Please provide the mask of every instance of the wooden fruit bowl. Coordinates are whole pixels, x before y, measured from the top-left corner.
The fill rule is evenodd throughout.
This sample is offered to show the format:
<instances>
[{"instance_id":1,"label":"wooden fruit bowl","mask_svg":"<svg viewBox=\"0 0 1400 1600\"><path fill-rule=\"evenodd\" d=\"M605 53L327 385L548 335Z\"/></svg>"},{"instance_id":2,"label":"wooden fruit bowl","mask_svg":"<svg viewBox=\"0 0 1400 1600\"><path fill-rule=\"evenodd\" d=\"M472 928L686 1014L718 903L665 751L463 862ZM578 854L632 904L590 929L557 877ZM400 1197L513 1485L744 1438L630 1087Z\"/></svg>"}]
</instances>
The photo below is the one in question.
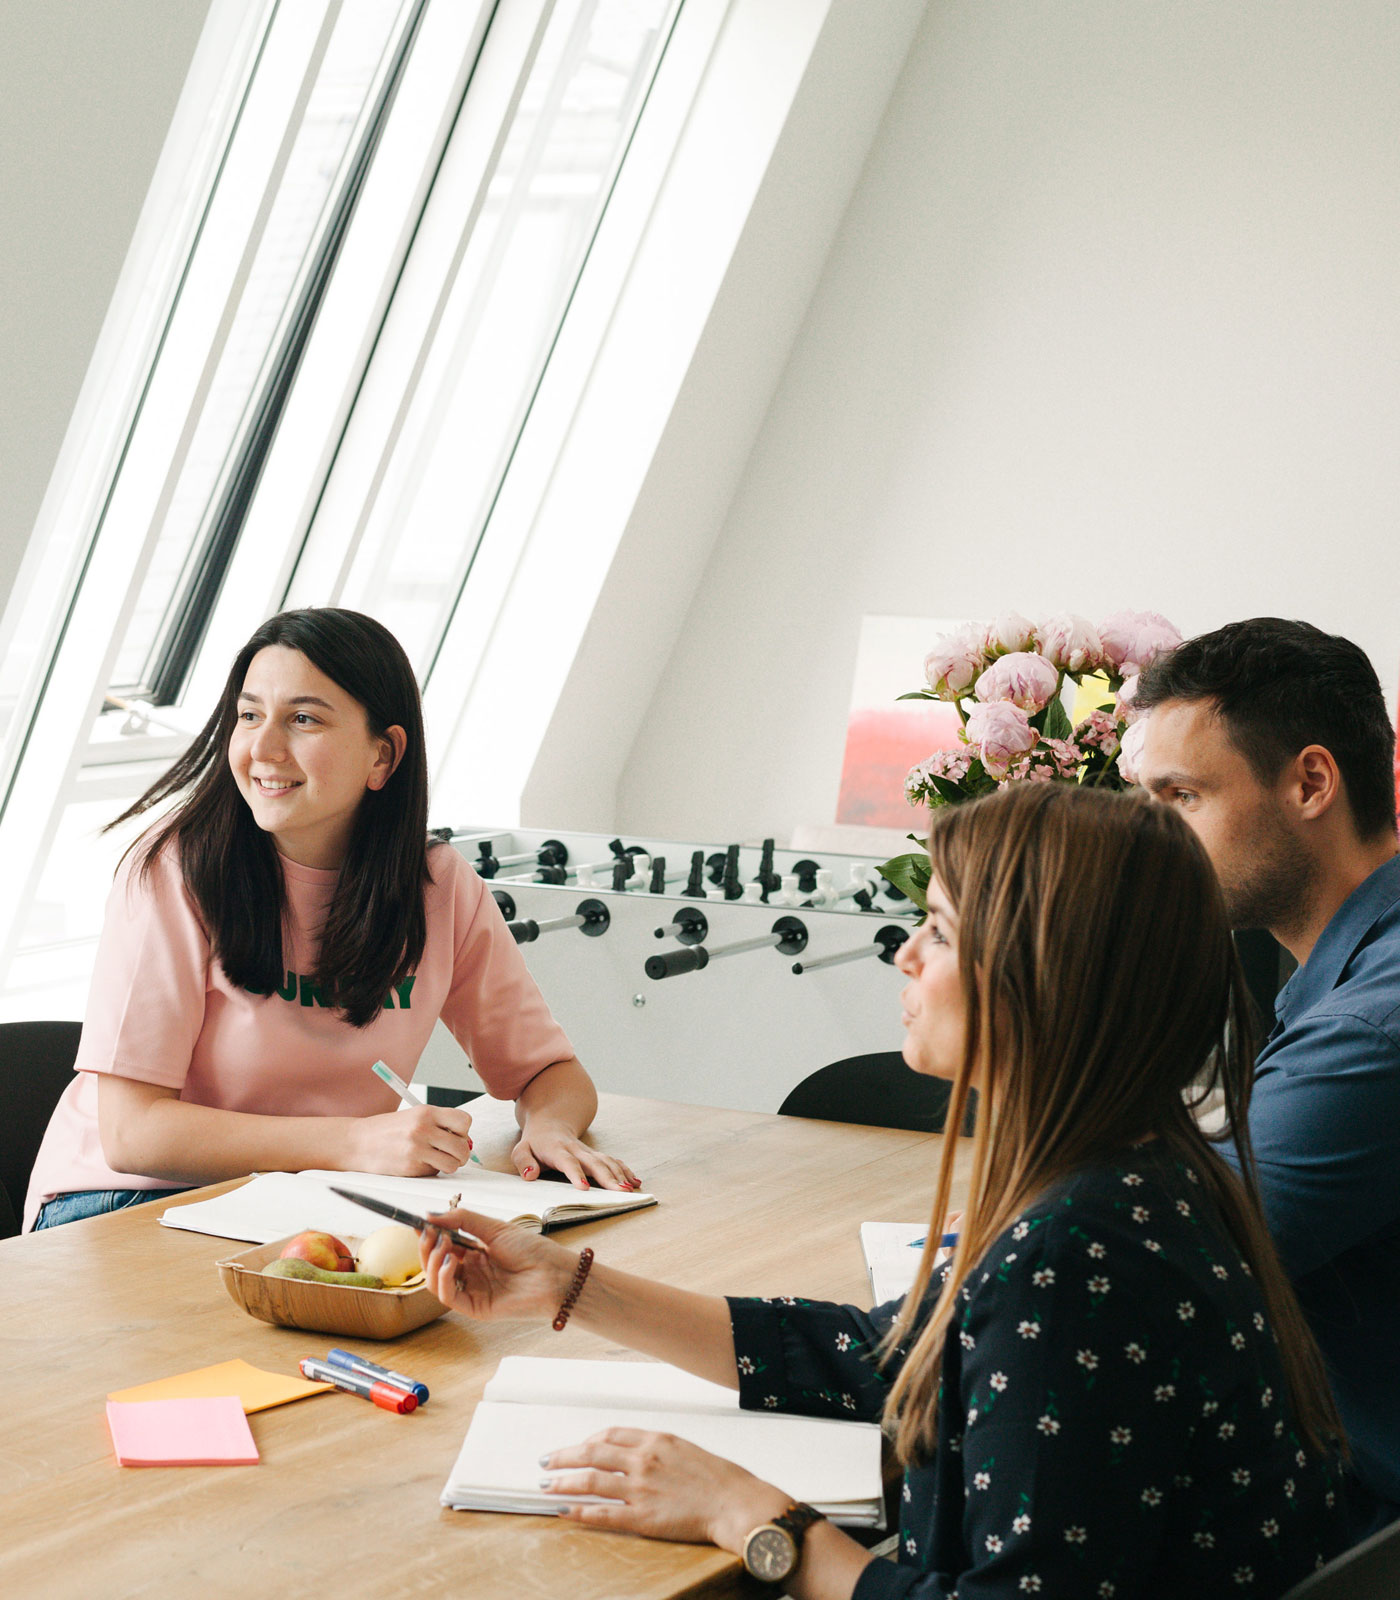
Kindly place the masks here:
<instances>
[{"instance_id":1,"label":"wooden fruit bowl","mask_svg":"<svg viewBox=\"0 0 1400 1600\"><path fill-rule=\"evenodd\" d=\"M279 1257L291 1236L221 1259L217 1264L228 1295L247 1313L268 1323L309 1331L325 1332L358 1339L392 1340L443 1315L447 1309L419 1278L400 1288L376 1289L262 1275L261 1268ZM359 1240L344 1240L354 1250Z\"/></svg>"}]
</instances>

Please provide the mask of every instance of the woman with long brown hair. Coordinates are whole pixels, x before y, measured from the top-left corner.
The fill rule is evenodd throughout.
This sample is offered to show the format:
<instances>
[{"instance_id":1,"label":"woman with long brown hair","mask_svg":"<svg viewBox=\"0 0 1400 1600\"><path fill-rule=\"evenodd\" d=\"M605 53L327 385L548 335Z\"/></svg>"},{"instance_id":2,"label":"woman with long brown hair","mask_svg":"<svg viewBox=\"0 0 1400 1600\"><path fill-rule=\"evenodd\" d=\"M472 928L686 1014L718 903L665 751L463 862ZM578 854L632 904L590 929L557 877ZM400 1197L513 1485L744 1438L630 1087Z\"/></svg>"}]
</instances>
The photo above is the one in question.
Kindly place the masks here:
<instances>
[{"instance_id":1,"label":"woman with long brown hair","mask_svg":"<svg viewBox=\"0 0 1400 1600\"><path fill-rule=\"evenodd\" d=\"M956 1136L945 1134L926 1254L907 1300L866 1313L849 1306L696 1296L583 1262L560 1246L463 1212L453 1218L486 1238L488 1254L463 1256L425 1236L424 1256L438 1295L477 1317L552 1315L565 1299L576 1323L737 1389L744 1406L884 1419L905 1472L897 1566L881 1560L770 1485L681 1441L619 1428L552 1453L544 1465L567 1515L592 1525L721 1544L797 1597L1081 1597L1278 1596L1347 1542L1340 1497L1339 1428L1318 1355L1262 1225L1244 1121L1251 1077L1246 998L1216 880L1195 837L1166 807L1063 785L1022 786L937 816L931 834L930 916L900 953L908 1064L951 1081L950 1131L978 1092L970 1191L951 1262L936 1270L933 1255L950 1199ZM1218 1091L1244 1163L1243 1182L1222 1162L1193 1113Z\"/></svg>"}]
</instances>

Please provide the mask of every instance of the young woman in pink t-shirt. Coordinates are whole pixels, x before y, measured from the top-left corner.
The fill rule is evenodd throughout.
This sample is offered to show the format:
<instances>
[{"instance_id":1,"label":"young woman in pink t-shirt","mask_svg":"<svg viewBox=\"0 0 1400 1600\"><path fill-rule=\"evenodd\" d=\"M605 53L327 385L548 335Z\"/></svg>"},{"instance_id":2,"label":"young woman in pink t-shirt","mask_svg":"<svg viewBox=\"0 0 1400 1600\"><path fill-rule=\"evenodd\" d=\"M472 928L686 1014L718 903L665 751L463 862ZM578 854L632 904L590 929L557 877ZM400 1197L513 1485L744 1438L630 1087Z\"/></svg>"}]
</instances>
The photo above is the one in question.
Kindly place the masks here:
<instances>
[{"instance_id":1,"label":"young woman in pink t-shirt","mask_svg":"<svg viewBox=\"0 0 1400 1600\"><path fill-rule=\"evenodd\" d=\"M527 1179L553 1166L579 1186L636 1187L629 1167L581 1142L597 1106L594 1087L536 988L489 892L456 850L427 839L427 778L421 705L410 663L392 634L368 616L335 608L285 612L261 626L236 657L217 709L185 755L117 821L173 799L177 804L123 859L109 902L73 1081L58 1104L33 1169L25 1225L48 1226L255 1170L341 1169L424 1175L460 1166L471 1150L469 1111L438 1106L404 1110L369 1068L380 1059L408 1080L439 1018L455 1033L491 1094L515 1100L521 1132L512 1160Z\"/></svg>"}]
</instances>

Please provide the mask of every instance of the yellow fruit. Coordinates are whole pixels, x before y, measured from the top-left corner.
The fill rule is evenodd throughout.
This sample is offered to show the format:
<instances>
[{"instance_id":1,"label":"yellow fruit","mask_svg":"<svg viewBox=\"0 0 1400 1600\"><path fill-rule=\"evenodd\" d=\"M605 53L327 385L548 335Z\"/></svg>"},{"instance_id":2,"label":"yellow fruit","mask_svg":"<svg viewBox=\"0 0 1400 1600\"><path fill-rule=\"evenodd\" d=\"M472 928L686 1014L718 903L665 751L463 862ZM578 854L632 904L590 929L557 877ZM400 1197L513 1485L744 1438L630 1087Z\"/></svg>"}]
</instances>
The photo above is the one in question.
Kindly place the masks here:
<instances>
[{"instance_id":1,"label":"yellow fruit","mask_svg":"<svg viewBox=\"0 0 1400 1600\"><path fill-rule=\"evenodd\" d=\"M358 1270L382 1278L386 1287L397 1286L420 1271L420 1264L417 1231L398 1224L389 1224L374 1231L363 1240L357 1260Z\"/></svg>"}]
</instances>

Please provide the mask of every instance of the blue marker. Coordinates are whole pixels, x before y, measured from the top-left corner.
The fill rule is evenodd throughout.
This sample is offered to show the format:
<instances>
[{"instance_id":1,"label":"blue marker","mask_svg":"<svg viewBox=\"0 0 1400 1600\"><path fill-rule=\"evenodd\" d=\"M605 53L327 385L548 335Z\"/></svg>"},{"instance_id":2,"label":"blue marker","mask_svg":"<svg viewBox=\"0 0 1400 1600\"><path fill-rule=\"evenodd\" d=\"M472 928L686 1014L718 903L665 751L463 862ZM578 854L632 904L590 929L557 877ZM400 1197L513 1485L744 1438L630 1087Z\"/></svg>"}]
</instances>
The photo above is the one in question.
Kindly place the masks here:
<instances>
[{"instance_id":1,"label":"blue marker","mask_svg":"<svg viewBox=\"0 0 1400 1600\"><path fill-rule=\"evenodd\" d=\"M327 1364L347 1372L388 1384L414 1396L420 1406L426 1403L429 1397L429 1390L425 1385L346 1350L337 1348L329 1351L326 1359Z\"/></svg>"},{"instance_id":2,"label":"blue marker","mask_svg":"<svg viewBox=\"0 0 1400 1600\"><path fill-rule=\"evenodd\" d=\"M403 1103L417 1107L420 1103L412 1093L408 1084L382 1061L376 1061L371 1068L372 1072L398 1095ZM468 1160L482 1166L479 1158L469 1152Z\"/></svg>"},{"instance_id":3,"label":"blue marker","mask_svg":"<svg viewBox=\"0 0 1400 1600\"><path fill-rule=\"evenodd\" d=\"M940 1248L952 1248L956 1246L959 1236L955 1231L941 1235ZM908 1248L921 1249L927 1244L927 1235L910 1242Z\"/></svg>"}]
</instances>

